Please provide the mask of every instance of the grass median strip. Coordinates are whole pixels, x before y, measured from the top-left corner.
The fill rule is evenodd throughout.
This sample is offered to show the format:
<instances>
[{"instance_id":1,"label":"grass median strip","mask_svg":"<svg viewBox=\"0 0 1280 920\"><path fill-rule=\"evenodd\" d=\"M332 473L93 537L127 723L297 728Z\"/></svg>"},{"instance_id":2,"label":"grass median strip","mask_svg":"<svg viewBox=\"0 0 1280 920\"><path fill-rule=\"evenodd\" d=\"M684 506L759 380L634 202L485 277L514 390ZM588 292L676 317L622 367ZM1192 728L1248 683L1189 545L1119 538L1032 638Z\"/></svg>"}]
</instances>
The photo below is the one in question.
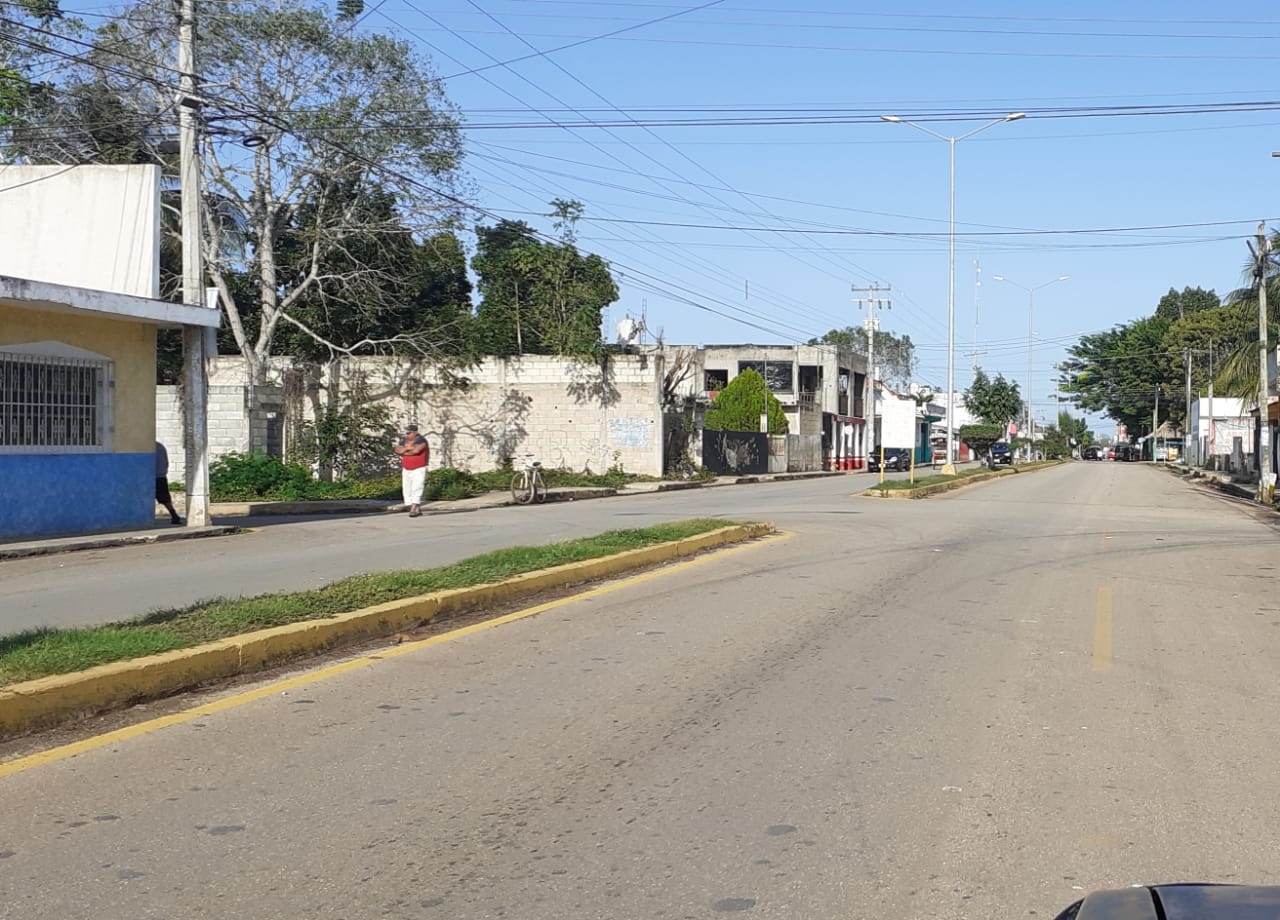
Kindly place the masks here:
<instances>
[{"instance_id":1,"label":"grass median strip","mask_svg":"<svg viewBox=\"0 0 1280 920\"><path fill-rule=\"evenodd\" d=\"M444 567L352 576L319 589L241 599L214 599L182 608L153 612L124 622L83 629L35 630L0 638L0 687L49 675L77 672L96 665L194 646L201 643L301 621L322 619L380 604L439 591L496 582L521 574L687 538L740 523L721 519L694 519L636 529L610 531L596 536L542 546L515 547L483 554Z\"/></svg>"},{"instance_id":2,"label":"grass median strip","mask_svg":"<svg viewBox=\"0 0 1280 920\"><path fill-rule=\"evenodd\" d=\"M928 486L960 481L982 475L988 475L993 472L984 467L976 469L963 470L954 475L934 475L919 477L912 481L908 479L888 479L871 487L871 490L886 492L890 491L911 490Z\"/></svg>"}]
</instances>

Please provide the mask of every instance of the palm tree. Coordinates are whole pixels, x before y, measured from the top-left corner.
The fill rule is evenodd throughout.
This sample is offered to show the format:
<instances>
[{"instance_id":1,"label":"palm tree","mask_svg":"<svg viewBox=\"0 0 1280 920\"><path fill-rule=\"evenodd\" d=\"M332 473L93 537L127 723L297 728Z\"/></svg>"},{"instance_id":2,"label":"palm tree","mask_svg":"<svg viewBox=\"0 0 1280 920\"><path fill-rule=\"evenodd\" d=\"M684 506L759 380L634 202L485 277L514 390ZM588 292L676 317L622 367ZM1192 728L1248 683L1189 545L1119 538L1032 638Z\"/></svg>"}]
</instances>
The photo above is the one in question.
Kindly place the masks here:
<instances>
[{"instance_id":1,"label":"palm tree","mask_svg":"<svg viewBox=\"0 0 1280 920\"><path fill-rule=\"evenodd\" d=\"M1257 331L1236 343L1215 374L1215 386L1227 396L1244 399L1248 404L1256 406L1260 380L1258 336ZM1277 338L1277 328L1280 324L1280 231L1272 233L1264 270L1268 308L1268 346L1274 348ZM1223 306L1249 312L1252 317L1257 313L1261 279L1256 260L1251 258L1244 267L1243 279L1247 285L1228 294Z\"/></svg>"}]
</instances>

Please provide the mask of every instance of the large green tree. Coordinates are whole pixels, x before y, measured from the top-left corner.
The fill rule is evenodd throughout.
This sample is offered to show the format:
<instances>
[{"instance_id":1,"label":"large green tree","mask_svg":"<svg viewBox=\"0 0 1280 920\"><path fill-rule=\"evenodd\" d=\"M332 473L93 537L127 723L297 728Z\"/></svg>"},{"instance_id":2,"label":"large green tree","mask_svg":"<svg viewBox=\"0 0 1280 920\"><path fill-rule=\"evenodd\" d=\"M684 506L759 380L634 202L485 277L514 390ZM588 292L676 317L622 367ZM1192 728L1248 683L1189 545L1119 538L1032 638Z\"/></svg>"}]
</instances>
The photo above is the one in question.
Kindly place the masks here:
<instances>
[{"instance_id":1,"label":"large green tree","mask_svg":"<svg viewBox=\"0 0 1280 920\"><path fill-rule=\"evenodd\" d=\"M597 355L602 347L601 324L603 310L618 298L618 290L607 262L597 255L581 253L576 244L576 224L583 212L580 203L556 199L550 214L557 237L546 241L524 222L502 221L492 227L476 227L477 249L472 261L482 299L474 323L475 347L486 355L543 354L584 357Z\"/></svg>"},{"instance_id":2,"label":"large green tree","mask_svg":"<svg viewBox=\"0 0 1280 920\"><path fill-rule=\"evenodd\" d=\"M914 346L907 334L900 337L884 330L876 329L874 338L875 362L880 372L880 378L891 384L904 386L911 381L915 368ZM820 337L808 340L810 345L829 344L848 346L855 354L866 357L868 353L868 341L865 326L847 326L840 329L832 329Z\"/></svg>"},{"instance_id":3,"label":"large green tree","mask_svg":"<svg viewBox=\"0 0 1280 920\"><path fill-rule=\"evenodd\" d=\"M1224 304L1212 290L1188 287L1179 292L1172 288L1160 299L1152 315L1087 336L1068 349L1069 359L1060 366L1059 388L1083 409L1102 413L1126 425L1134 433L1146 432L1165 420L1185 425L1186 377L1190 372L1192 393L1203 393L1210 383L1210 368L1222 395L1250 396L1257 390L1256 286L1231 293Z\"/></svg>"},{"instance_id":4,"label":"large green tree","mask_svg":"<svg viewBox=\"0 0 1280 920\"><path fill-rule=\"evenodd\" d=\"M993 380L980 368L976 368L970 388L965 393L963 398L966 409L988 424L1007 427L1010 422L1019 417L1022 410L1022 400L1018 384L1006 380L1001 373Z\"/></svg>"},{"instance_id":5,"label":"large green tree","mask_svg":"<svg viewBox=\"0 0 1280 920\"><path fill-rule=\"evenodd\" d=\"M1106 331L1085 336L1068 350L1069 359L1061 365L1060 391L1069 394L1077 405L1087 411L1100 412L1124 424L1134 433L1151 430L1153 413L1158 402L1161 422L1169 417L1170 411L1176 409L1174 395L1182 391L1182 376L1171 358L1163 339L1171 324L1168 319L1151 316Z\"/></svg>"}]
</instances>

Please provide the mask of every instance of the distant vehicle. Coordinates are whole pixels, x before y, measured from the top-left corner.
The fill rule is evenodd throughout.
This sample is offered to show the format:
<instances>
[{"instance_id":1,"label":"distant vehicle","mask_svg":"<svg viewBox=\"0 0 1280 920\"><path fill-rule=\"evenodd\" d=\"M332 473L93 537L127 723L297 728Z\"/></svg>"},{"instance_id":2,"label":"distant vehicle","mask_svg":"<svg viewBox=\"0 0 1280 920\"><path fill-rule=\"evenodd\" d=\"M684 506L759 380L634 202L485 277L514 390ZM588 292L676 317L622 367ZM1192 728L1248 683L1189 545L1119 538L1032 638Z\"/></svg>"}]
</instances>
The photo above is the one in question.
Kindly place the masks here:
<instances>
[{"instance_id":1,"label":"distant vehicle","mask_svg":"<svg viewBox=\"0 0 1280 920\"><path fill-rule=\"evenodd\" d=\"M1095 461L1102 460L1105 452L1101 446L1095 445L1087 445L1081 452L1081 458L1084 460Z\"/></svg>"},{"instance_id":2,"label":"distant vehicle","mask_svg":"<svg viewBox=\"0 0 1280 920\"><path fill-rule=\"evenodd\" d=\"M1125 445L1118 445L1114 450L1114 455L1112 459L1116 461L1129 462L1141 461L1141 449L1135 445L1123 444Z\"/></svg>"},{"instance_id":3,"label":"distant vehicle","mask_svg":"<svg viewBox=\"0 0 1280 920\"><path fill-rule=\"evenodd\" d=\"M991 445L989 464L993 469L997 466L1011 466L1013 462L1013 455L1011 447L1007 442L998 442Z\"/></svg>"},{"instance_id":4,"label":"distant vehicle","mask_svg":"<svg viewBox=\"0 0 1280 920\"><path fill-rule=\"evenodd\" d=\"M884 470L903 471L910 469L911 465L911 450L904 448L884 448ZM876 447L868 459L867 469L871 472L880 472L881 453L880 449Z\"/></svg>"},{"instance_id":5,"label":"distant vehicle","mask_svg":"<svg viewBox=\"0 0 1280 920\"><path fill-rule=\"evenodd\" d=\"M1108 460L1116 460L1116 447L1108 447L1105 457Z\"/></svg>"}]
</instances>

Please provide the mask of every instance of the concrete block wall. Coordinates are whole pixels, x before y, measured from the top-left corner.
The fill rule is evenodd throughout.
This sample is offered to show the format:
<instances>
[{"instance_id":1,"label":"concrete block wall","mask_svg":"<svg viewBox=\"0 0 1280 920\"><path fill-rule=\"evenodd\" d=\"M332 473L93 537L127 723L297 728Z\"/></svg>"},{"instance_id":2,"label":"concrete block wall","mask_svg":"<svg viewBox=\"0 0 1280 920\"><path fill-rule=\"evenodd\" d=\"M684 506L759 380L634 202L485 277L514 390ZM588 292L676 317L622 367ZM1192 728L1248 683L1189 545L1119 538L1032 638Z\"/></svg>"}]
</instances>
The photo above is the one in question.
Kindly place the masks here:
<instances>
[{"instance_id":1,"label":"concrete block wall","mask_svg":"<svg viewBox=\"0 0 1280 920\"><path fill-rule=\"evenodd\" d=\"M544 356L530 356L506 361L489 361L467 373L472 383L464 390L450 389L426 378L416 396L392 405L397 422L417 421L432 447L432 467L444 465L476 470L497 468L506 458L519 462L528 454L550 467L602 473L616 464L633 473L660 475L662 467L662 427L660 405L662 361L654 356L624 356L613 359L607 369Z\"/></svg>"},{"instance_id":2,"label":"concrete block wall","mask_svg":"<svg viewBox=\"0 0 1280 920\"><path fill-rule=\"evenodd\" d=\"M229 453L249 450L249 427L245 405L245 390L242 386L226 385L211 385L209 389L208 414L208 436L211 460ZM185 476L184 432L179 388L175 386L158 386L156 398L156 439L165 444L170 460L169 481L182 482Z\"/></svg>"},{"instance_id":3,"label":"concrete block wall","mask_svg":"<svg viewBox=\"0 0 1280 920\"><path fill-rule=\"evenodd\" d=\"M547 356L489 360L463 373L470 383L466 388L450 387L437 373L396 358L363 358L345 362L340 376L344 389L363 379L367 391L381 394L397 426L416 421L431 447L430 468L449 466L479 471L497 468L508 458L519 461L529 454L549 467L602 473L615 464L634 474L660 475L662 471L662 420L660 404L664 363L661 355L613 356L606 368ZM250 435L243 364L238 358L217 358L210 370L209 432L212 457L249 449ZM159 387L157 397L157 433L168 444L182 444L176 387ZM182 479L181 449L170 446L172 480ZM268 383L279 384L290 362L279 359L268 373ZM308 420L314 417L310 399L300 406L284 408Z\"/></svg>"}]
</instances>

